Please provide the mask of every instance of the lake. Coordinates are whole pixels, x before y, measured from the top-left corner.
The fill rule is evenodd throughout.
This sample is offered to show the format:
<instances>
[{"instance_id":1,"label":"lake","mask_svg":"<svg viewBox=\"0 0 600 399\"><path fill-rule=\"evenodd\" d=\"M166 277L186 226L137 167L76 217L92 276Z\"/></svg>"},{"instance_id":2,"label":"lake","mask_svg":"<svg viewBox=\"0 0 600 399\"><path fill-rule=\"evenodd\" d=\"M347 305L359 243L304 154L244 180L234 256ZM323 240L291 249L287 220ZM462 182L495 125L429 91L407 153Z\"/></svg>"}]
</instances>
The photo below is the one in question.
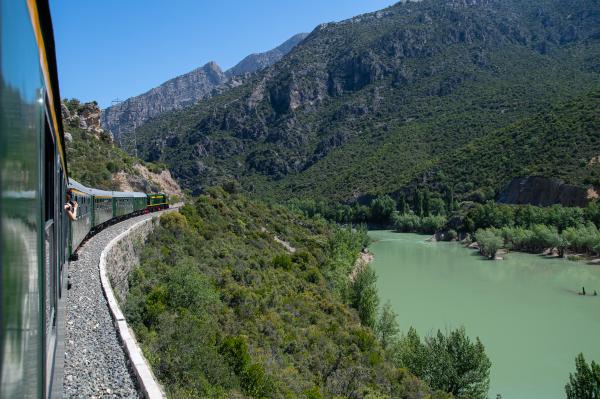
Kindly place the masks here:
<instances>
[{"instance_id":1,"label":"lake","mask_svg":"<svg viewBox=\"0 0 600 399\"><path fill-rule=\"evenodd\" d=\"M373 241L369 248L376 257L372 264L378 275L378 286L381 303L390 300L397 314L401 332L413 325L421 336L464 325L469 336L480 338L492 363L489 397L494 399L499 392L504 399L565 398L564 386L568 380L569 373L575 370L574 359L579 352L583 352L586 360L600 361L600 297L576 295L583 285L589 295L595 288L600 294L600 267L524 253L508 253L502 261L485 260L475 251L456 243L426 242L427 236L412 234L401 234L388 231L372 231L368 233Z\"/></svg>"}]
</instances>

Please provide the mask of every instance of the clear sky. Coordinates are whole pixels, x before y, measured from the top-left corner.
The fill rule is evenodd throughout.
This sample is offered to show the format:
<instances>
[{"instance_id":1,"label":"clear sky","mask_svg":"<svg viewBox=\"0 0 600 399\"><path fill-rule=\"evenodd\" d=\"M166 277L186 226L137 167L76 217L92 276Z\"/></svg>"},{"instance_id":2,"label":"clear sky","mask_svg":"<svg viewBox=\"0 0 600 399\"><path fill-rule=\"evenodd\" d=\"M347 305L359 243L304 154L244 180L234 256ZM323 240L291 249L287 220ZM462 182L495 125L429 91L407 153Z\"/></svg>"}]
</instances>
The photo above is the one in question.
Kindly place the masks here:
<instances>
[{"instance_id":1,"label":"clear sky","mask_svg":"<svg viewBox=\"0 0 600 399\"><path fill-rule=\"evenodd\" d=\"M171 78L190 71L212 60L217 62L223 70L230 68L248 54L265 51L275 47L296 33L309 32L320 23L342 20L353 16L387 7L396 2L392 0L225 0L218 1L190 0L50 0L56 44L61 97L77 97L83 101L97 100L102 108L109 106L114 98L124 99L144 92Z\"/></svg>"}]
</instances>

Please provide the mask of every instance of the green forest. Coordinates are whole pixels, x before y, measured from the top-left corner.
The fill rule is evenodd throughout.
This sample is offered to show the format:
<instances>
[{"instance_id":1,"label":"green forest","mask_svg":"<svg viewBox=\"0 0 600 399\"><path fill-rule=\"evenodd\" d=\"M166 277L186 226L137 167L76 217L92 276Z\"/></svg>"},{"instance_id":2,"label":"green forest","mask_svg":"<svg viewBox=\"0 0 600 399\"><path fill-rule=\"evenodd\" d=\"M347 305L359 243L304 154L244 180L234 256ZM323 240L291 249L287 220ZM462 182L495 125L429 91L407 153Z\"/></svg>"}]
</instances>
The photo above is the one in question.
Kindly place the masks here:
<instances>
[{"instance_id":1,"label":"green forest","mask_svg":"<svg viewBox=\"0 0 600 399\"><path fill-rule=\"evenodd\" d=\"M125 313L154 371L171 398L220 397L391 398L429 397L434 398L486 398L490 363L480 340L472 341L463 329L421 338L412 330L406 335L399 334L396 317L389 304L379 304L374 271L367 264L349 279L359 253L369 242L364 226L343 227L319 217L310 218L284 207L250 199L236 191L235 185L213 188L177 212L164 215L145 245L140 266L130 277L130 289L125 306Z\"/></svg>"}]
</instances>

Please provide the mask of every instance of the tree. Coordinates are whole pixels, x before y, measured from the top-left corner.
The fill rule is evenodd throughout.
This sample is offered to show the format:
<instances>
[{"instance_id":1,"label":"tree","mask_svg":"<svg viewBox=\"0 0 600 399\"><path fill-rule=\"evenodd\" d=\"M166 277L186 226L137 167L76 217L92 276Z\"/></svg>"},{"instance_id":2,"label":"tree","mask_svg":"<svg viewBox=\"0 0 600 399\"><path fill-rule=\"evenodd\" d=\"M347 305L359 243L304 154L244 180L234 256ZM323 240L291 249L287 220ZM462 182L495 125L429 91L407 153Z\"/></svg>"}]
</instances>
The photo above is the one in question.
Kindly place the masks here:
<instances>
[{"instance_id":1,"label":"tree","mask_svg":"<svg viewBox=\"0 0 600 399\"><path fill-rule=\"evenodd\" d=\"M420 216L429 216L431 212L431 197L430 193L428 189L424 189L423 200L423 215Z\"/></svg>"},{"instance_id":2,"label":"tree","mask_svg":"<svg viewBox=\"0 0 600 399\"><path fill-rule=\"evenodd\" d=\"M407 333L401 337L395 345L394 356L394 362L396 366L407 368L412 373L420 379L424 379L426 373L426 369L428 365L428 359L427 349L421 340L418 334L414 328L410 327Z\"/></svg>"},{"instance_id":3,"label":"tree","mask_svg":"<svg viewBox=\"0 0 600 399\"><path fill-rule=\"evenodd\" d=\"M448 214L451 214L455 209L454 195L454 191L452 188L448 188L446 191L444 200Z\"/></svg>"},{"instance_id":4,"label":"tree","mask_svg":"<svg viewBox=\"0 0 600 399\"><path fill-rule=\"evenodd\" d=\"M424 199L423 192L419 190L417 190L414 196L414 204L413 208L414 210L417 215L422 217L424 213Z\"/></svg>"},{"instance_id":5,"label":"tree","mask_svg":"<svg viewBox=\"0 0 600 399\"><path fill-rule=\"evenodd\" d=\"M473 343L466 334L464 326L445 335L438 330L437 335L425 339L428 353L428 365L425 377L426 382L434 389L442 390L451 393L458 399L486 399L489 386L489 374L491 363L485 352L485 348L478 338Z\"/></svg>"},{"instance_id":6,"label":"tree","mask_svg":"<svg viewBox=\"0 0 600 399\"><path fill-rule=\"evenodd\" d=\"M377 276L372 268L367 265L356 277L354 283L352 284L351 297L350 295L351 304L358 312L362 324L374 329L376 322L376 313L379 302L376 285Z\"/></svg>"},{"instance_id":7,"label":"tree","mask_svg":"<svg viewBox=\"0 0 600 399\"><path fill-rule=\"evenodd\" d=\"M480 253L485 256L491 259L495 259L497 251L502 247L504 243L502 238L495 234L495 232L488 230L479 229L476 233L476 239L479 246Z\"/></svg>"},{"instance_id":8,"label":"tree","mask_svg":"<svg viewBox=\"0 0 600 399\"><path fill-rule=\"evenodd\" d=\"M429 204L429 210L431 215L434 216L442 215L442 216L447 214L446 208L446 203L442 199L438 197L435 197L430 199Z\"/></svg>"},{"instance_id":9,"label":"tree","mask_svg":"<svg viewBox=\"0 0 600 399\"><path fill-rule=\"evenodd\" d=\"M390 218L396 207L396 203L391 197L387 195L382 195L384 196L379 196L371 201L371 216L373 221L379 223L388 223L390 220Z\"/></svg>"},{"instance_id":10,"label":"tree","mask_svg":"<svg viewBox=\"0 0 600 399\"><path fill-rule=\"evenodd\" d=\"M391 343L393 342L399 331L398 323L396 319L397 315L392 308L391 302L388 300L384 305L379 319L376 325L376 333L384 350L387 350Z\"/></svg>"},{"instance_id":11,"label":"tree","mask_svg":"<svg viewBox=\"0 0 600 399\"><path fill-rule=\"evenodd\" d=\"M582 353L581 353L575 358L576 370L575 374L569 374L569 381L566 385L565 388L567 399L600 399L600 365L592 361L590 367L587 363Z\"/></svg>"},{"instance_id":12,"label":"tree","mask_svg":"<svg viewBox=\"0 0 600 399\"><path fill-rule=\"evenodd\" d=\"M401 215L402 213L403 215L409 212L409 209L408 204L407 204L405 195L402 192L399 196L397 209Z\"/></svg>"}]
</instances>

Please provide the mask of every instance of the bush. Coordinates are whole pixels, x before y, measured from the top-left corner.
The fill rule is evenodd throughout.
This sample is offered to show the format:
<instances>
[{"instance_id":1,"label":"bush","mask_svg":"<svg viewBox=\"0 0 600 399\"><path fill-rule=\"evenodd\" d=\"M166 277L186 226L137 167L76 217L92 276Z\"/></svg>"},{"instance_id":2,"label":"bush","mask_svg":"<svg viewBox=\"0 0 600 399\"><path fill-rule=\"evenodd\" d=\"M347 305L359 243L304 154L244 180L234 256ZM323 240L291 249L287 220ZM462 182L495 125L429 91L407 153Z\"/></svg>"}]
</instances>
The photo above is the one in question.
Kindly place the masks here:
<instances>
[{"instance_id":1,"label":"bush","mask_svg":"<svg viewBox=\"0 0 600 399\"><path fill-rule=\"evenodd\" d=\"M421 230L421 219L419 216L412 214L396 214L393 221L395 229L399 232L416 232Z\"/></svg>"},{"instance_id":2,"label":"bush","mask_svg":"<svg viewBox=\"0 0 600 399\"><path fill-rule=\"evenodd\" d=\"M280 255L276 255L273 259L272 263L274 267L278 268L282 268L286 270L290 270L292 266L292 260L290 256L286 254L282 254Z\"/></svg>"},{"instance_id":3,"label":"bush","mask_svg":"<svg viewBox=\"0 0 600 399\"><path fill-rule=\"evenodd\" d=\"M438 215L436 216L431 216L423 217L421 221L420 232L428 234L433 234L442 229L446 225L447 219L443 216Z\"/></svg>"},{"instance_id":4,"label":"bush","mask_svg":"<svg viewBox=\"0 0 600 399\"><path fill-rule=\"evenodd\" d=\"M479 245L479 249L481 254L491 259L495 259L497 251L502 247L504 243L501 237L494 231L490 229L486 230L481 229L476 232L475 238Z\"/></svg>"}]
</instances>

